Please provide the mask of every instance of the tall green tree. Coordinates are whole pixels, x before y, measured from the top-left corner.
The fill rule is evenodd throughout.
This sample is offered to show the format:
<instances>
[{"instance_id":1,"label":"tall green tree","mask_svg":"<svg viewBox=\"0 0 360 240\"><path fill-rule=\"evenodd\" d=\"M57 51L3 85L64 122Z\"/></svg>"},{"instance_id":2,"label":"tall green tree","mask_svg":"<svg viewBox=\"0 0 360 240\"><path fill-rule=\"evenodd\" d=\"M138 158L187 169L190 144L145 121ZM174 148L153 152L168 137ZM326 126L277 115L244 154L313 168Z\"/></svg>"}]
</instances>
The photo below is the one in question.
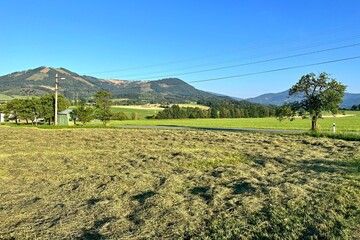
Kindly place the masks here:
<instances>
[{"instance_id":1,"label":"tall green tree","mask_svg":"<svg viewBox=\"0 0 360 240\"><path fill-rule=\"evenodd\" d=\"M19 120L23 107L23 103L21 99L14 99L12 100L6 104L5 113L7 118L11 120L15 120L16 124L18 123L18 118Z\"/></svg>"},{"instance_id":2,"label":"tall green tree","mask_svg":"<svg viewBox=\"0 0 360 240\"><path fill-rule=\"evenodd\" d=\"M76 118L84 125L85 125L90 121L93 119L93 114L94 112L93 107L89 106L86 105L86 101L85 100L81 100L78 107L74 109L74 114L75 118Z\"/></svg>"},{"instance_id":3,"label":"tall green tree","mask_svg":"<svg viewBox=\"0 0 360 240\"><path fill-rule=\"evenodd\" d=\"M19 113L19 117L20 119L24 119L28 124L29 120L33 123L37 116L37 110L39 107L39 100L36 98L29 98L27 99L21 99L21 108Z\"/></svg>"},{"instance_id":4,"label":"tall green tree","mask_svg":"<svg viewBox=\"0 0 360 240\"><path fill-rule=\"evenodd\" d=\"M95 101L95 117L102 121L104 126L106 126L108 122L109 121L110 121L112 116L111 107L112 103L111 99L112 95L111 93L105 90L101 90L99 91L93 95L93 97Z\"/></svg>"},{"instance_id":5,"label":"tall green tree","mask_svg":"<svg viewBox=\"0 0 360 240\"><path fill-rule=\"evenodd\" d=\"M321 111L329 111L335 114L338 112L340 103L343 101L343 97L346 89L346 86L338 82L334 78L330 78L329 74L322 72L317 77L315 73L310 73L302 76L298 82L290 88L289 93L290 96L300 94L304 98L300 101L296 101L284 106L285 110L278 110L276 113L278 118L280 119L284 117L293 117L295 112L299 111L303 111L307 112L310 116L312 121L311 130L316 131L317 129L317 121L321 115Z\"/></svg>"},{"instance_id":6,"label":"tall green tree","mask_svg":"<svg viewBox=\"0 0 360 240\"><path fill-rule=\"evenodd\" d=\"M40 97L39 102L39 106L37 110L38 112L39 117L46 119L50 125L52 119L53 121L55 113L54 107L55 103L55 95L53 94L48 94ZM59 112L65 110L70 104L68 100L63 96L59 94L58 99L58 110Z\"/></svg>"}]
</instances>

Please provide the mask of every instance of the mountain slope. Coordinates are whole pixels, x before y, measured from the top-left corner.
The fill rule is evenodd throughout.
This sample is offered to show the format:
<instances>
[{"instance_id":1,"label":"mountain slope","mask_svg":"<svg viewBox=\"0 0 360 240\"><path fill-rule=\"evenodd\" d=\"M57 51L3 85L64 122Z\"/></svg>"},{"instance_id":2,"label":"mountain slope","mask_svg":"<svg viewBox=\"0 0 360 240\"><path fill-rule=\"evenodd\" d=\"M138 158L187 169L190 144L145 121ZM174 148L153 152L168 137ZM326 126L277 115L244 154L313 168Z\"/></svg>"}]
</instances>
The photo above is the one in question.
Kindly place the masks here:
<instances>
[{"instance_id":1,"label":"mountain slope","mask_svg":"<svg viewBox=\"0 0 360 240\"><path fill-rule=\"evenodd\" d=\"M164 79L155 81L134 81L112 80L101 79L94 77L80 75L63 68L38 67L34 69L19 72L15 72L4 76L0 76L0 93L7 95L25 95L31 93L35 95L42 95L54 91L54 80L56 74L66 79L59 80L59 92L66 97L71 99L90 98L96 92L102 89L106 90L112 93L115 98L117 97L158 101L195 101L199 99L220 98L225 98L203 91L199 90L179 79L175 78Z\"/></svg>"},{"instance_id":2,"label":"mountain slope","mask_svg":"<svg viewBox=\"0 0 360 240\"><path fill-rule=\"evenodd\" d=\"M301 100L301 97L296 96L298 97L290 96L289 98L289 91L287 90L282 92L276 93L272 93L264 94L254 98L250 98L246 99L248 101L254 103L262 104L267 105L281 105L287 102L290 102L297 101ZM360 94L350 93L345 93L343 100L343 102L341 105L342 108L350 108L351 106L360 104Z\"/></svg>"},{"instance_id":3,"label":"mountain slope","mask_svg":"<svg viewBox=\"0 0 360 240\"><path fill-rule=\"evenodd\" d=\"M16 72L0 77L0 92L7 95L25 95L27 90L31 90L35 91L35 95L41 95L46 93L53 92L55 87L54 79L56 74L59 74L59 76L66 78L59 80L59 90L61 94L68 95L73 95L76 93L80 95L90 92L94 92L99 89L96 85L90 82L86 79L77 74L65 69L61 68L56 68L41 67L33 69L19 72Z\"/></svg>"}]
</instances>

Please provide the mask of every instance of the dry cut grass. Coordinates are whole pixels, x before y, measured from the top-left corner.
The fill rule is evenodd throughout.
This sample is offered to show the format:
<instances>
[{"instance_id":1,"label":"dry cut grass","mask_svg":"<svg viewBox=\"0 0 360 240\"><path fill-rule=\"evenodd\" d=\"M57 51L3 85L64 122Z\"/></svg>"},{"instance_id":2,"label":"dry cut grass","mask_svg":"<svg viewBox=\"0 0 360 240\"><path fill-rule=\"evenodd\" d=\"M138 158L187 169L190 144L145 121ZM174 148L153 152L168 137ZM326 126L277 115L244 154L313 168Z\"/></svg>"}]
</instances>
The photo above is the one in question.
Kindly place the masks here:
<instances>
[{"instance_id":1,"label":"dry cut grass","mask_svg":"<svg viewBox=\"0 0 360 240\"><path fill-rule=\"evenodd\" d=\"M360 205L360 143L329 139L319 139L306 136L292 136L223 132L151 130L89 129L44 130L39 129L0 127L0 132L3 138L0 144L0 210L0 239L191 239L334 239L360 239Z\"/></svg>"}]
</instances>

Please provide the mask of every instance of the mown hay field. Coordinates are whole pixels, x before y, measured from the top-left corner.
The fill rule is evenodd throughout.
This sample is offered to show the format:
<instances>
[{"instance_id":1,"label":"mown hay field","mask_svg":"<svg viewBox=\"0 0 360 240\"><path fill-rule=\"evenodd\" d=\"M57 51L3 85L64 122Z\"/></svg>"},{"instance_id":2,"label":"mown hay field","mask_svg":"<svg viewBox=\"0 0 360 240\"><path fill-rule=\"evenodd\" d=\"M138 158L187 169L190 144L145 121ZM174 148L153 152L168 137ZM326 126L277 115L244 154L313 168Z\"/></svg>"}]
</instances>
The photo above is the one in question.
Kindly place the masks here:
<instances>
[{"instance_id":1,"label":"mown hay field","mask_svg":"<svg viewBox=\"0 0 360 240\"><path fill-rule=\"evenodd\" d=\"M1 141L0 146L0 239L264 239L360 239L360 142L355 142L305 136L231 132L117 129L58 129L16 128L0 126Z\"/></svg>"}]
</instances>

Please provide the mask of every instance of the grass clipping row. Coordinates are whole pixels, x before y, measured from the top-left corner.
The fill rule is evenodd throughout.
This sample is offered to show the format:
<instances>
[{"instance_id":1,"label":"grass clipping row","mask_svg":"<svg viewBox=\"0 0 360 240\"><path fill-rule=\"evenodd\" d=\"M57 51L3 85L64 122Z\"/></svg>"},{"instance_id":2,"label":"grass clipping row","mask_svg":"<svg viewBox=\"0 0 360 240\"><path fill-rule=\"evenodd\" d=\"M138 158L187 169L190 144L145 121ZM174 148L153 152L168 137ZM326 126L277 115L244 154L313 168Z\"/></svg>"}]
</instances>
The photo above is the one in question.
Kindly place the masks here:
<instances>
[{"instance_id":1,"label":"grass clipping row","mask_svg":"<svg viewBox=\"0 0 360 240\"><path fill-rule=\"evenodd\" d=\"M248 238L291 239L360 239L360 175L360 143L340 140L299 136L200 131L99 129L42 130L38 129L1 127L0 132L3 137L0 143L0 239L183 239L244 239Z\"/></svg>"}]
</instances>

